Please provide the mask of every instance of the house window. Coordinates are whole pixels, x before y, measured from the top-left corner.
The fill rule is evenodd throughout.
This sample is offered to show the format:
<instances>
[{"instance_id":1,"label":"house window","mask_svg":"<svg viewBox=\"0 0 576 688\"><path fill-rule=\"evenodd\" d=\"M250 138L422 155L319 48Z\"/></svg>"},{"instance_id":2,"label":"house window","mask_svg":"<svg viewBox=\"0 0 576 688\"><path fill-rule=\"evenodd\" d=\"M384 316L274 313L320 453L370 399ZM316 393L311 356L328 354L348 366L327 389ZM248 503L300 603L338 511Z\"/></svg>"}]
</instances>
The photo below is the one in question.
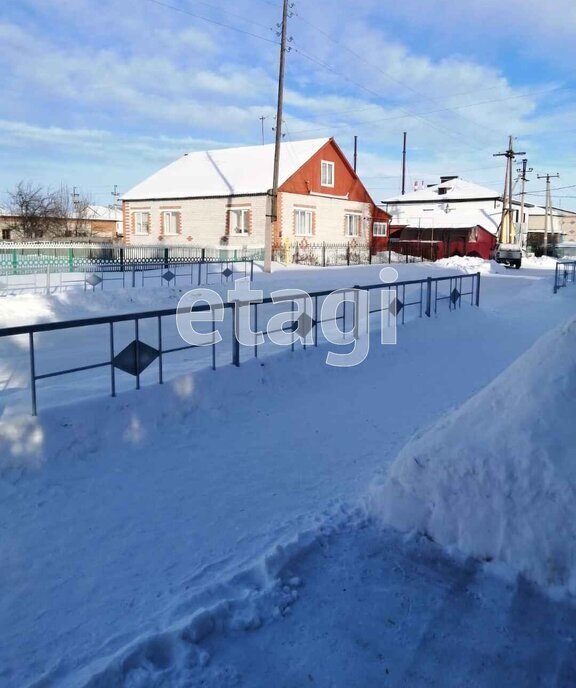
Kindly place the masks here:
<instances>
[{"instance_id":1,"label":"house window","mask_svg":"<svg viewBox=\"0 0 576 688\"><path fill-rule=\"evenodd\" d=\"M2 229L2 240L7 241L11 240L10 239L11 230L9 229Z\"/></svg>"},{"instance_id":2,"label":"house window","mask_svg":"<svg viewBox=\"0 0 576 688\"><path fill-rule=\"evenodd\" d=\"M150 214L147 212L136 212L133 214L134 224L134 231L136 235L147 235L149 232L149 220Z\"/></svg>"},{"instance_id":3,"label":"house window","mask_svg":"<svg viewBox=\"0 0 576 688\"><path fill-rule=\"evenodd\" d=\"M247 235L249 232L249 216L250 208L237 208L229 210L229 220L230 234L241 235Z\"/></svg>"},{"instance_id":4,"label":"house window","mask_svg":"<svg viewBox=\"0 0 576 688\"><path fill-rule=\"evenodd\" d=\"M360 226L361 214L355 214L349 213L345 215L345 235L350 237L354 237L359 236L360 232Z\"/></svg>"},{"instance_id":5,"label":"house window","mask_svg":"<svg viewBox=\"0 0 576 688\"><path fill-rule=\"evenodd\" d=\"M328 187L334 187L334 163L327 161L321 161L321 185Z\"/></svg>"},{"instance_id":6,"label":"house window","mask_svg":"<svg viewBox=\"0 0 576 688\"><path fill-rule=\"evenodd\" d=\"M295 236L312 236L313 218L313 212L309 210L296 209L294 212L295 228Z\"/></svg>"},{"instance_id":7,"label":"house window","mask_svg":"<svg viewBox=\"0 0 576 688\"><path fill-rule=\"evenodd\" d=\"M179 224L179 217L180 213L176 211L163 211L163 233L166 235L174 235L178 234Z\"/></svg>"},{"instance_id":8,"label":"house window","mask_svg":"<svg viewBox=\"0 0 576 688\"><path fill-rule=\"evenodd\" d=\"M373 236L383 237L387 237L387 222L373 222Z\"/></svg>"}]
</instances>

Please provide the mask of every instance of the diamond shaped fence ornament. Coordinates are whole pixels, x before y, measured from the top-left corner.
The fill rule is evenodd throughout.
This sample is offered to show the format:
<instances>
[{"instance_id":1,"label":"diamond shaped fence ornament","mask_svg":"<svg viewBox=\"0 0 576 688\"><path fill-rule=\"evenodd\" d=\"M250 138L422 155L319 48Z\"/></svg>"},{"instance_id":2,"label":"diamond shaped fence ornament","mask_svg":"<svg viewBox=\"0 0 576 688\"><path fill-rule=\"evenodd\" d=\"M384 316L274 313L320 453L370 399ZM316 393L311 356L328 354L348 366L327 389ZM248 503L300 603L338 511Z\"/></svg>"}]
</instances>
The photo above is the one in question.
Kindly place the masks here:
<instances>
[{"instance_id":1,"label":"diamond shaped fence ornament","mask_svg":"<svg viewBox=\"0 0 576 688\"><path fill-rule=\"evenodd\" d=\"M122 371L135 376L141 373L157 358L159 354L158 350L141 341L134 340L113 358L113 362L115 367Z\"/></svg>"},{"instance_id":2,"label":"diamond shaped fence ornament","mask_svg":"<svg viewBox=\"0 0 576 688\"><path fill-rule=\"evenodd\" d=\"M299 337L305 338L309 334L313 327L315 323L313 319L306 313L302 313L299 317L296 322L296 327L294 331L298 334Z\"/></svg>"},{"instance_id":3,"label":"diamond shaped fence ornament","mask_svg":"<svg viewBox=\"0 0 576 688\"><path fill-rule=\"evenodd\" d=\"M172 281L175 277L176 276L172 271L168 270L162 275L162 278L168 282Z\"/></svg>"},{"instance_id":4,"label":"diamond shaped fence ornament","mask_svg":"<svg viewBox=\"0 0 576 688\"><path fill-rule=\"evenodd\" d=\"M103 281L102 278L97 275L93 273L92 273L85 277L86 281L90 286L95 287L101 283Z\"/></svg>"},{"instance_id":5,"label":"diamond shaped fence ornament","mask_svg":"<svg viewBox=\"0 0 576 688\"><path fill-rule=\"evenodd\" d=\"M282 327L282 330L286 333L292 333L297 332L298 328L298 320L290 322L285 323Z\"/></svg>"},{"instance_id":6,"label":"diamond shaped fence ornament","mask_svg":"<svg viewBox=\"0 0 576 688\"><path fill-rule=\"evenodd\" d=\"M389 309L392 314L392 315L397 316L401 311L404 305L402 301L400 299L396 298L391 302Z\"/></svg>"},{"instance_id":7,"label":"diamond shaped fence ornament","mask_svg":"<svg viewBox=\"0 0 576 688\"><path fill-rule=\"evenodd\" d=\"M458 288L454 288L451 293L450 295L450 299L453 305L457 305L456 304L460 298L460 292L456 289Z\"/></svg>"},{"instance_id":8,"label":"diamond shaped fence ornament","mask_svg":"<svg viewBox=\"0 0 576 688\"><path fill-rule=\"evenodd\" d=\"M233 276L233 271L229 268L227 267L226 269L222 271L222 275L228 279L232 274Z\"/></svg>"}]
</instances>

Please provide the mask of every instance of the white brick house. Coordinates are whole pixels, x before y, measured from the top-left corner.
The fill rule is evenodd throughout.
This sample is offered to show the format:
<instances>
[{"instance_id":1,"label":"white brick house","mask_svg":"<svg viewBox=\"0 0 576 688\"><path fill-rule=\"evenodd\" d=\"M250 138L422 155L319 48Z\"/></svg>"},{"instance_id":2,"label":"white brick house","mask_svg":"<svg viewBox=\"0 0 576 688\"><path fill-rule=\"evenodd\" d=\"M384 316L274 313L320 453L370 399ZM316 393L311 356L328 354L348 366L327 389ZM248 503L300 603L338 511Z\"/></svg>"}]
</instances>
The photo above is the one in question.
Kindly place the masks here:
<instances>
[{"instance_id":1,"label":"white brick house","mask_svg":"<svg viewBox=\"0 0 576 688\"><path fill-rule=\"evenodd\" d=\"M193 245L206 247L263 248L266 218L269 209L274 153L274 145L263 145L186 154L128 191L123 198L124 242L131 245ZM374 221L378 221L376 231L381 236L386 236L388 215L377 207L334 140L325 138L295 142L283 142L281 148L277 221L274 240L277 245L284 240L309 240L339 243L371 240Z\"/></svg>"}]
</instances>

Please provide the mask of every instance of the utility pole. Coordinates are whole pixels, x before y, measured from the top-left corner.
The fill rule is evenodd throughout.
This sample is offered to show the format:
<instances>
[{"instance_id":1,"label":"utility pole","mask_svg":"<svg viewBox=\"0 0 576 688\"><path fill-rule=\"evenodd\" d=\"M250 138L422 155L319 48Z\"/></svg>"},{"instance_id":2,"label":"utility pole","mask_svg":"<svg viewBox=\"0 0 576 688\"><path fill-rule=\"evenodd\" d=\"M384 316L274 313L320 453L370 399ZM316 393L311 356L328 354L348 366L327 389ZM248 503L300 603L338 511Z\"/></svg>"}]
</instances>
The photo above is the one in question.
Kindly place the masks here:
<instances>
[{"instance_id":1,"label":"utility pole","mask_svg":"<svg viewBox=\"0 0 576 688\"><path fill-rule=\"evenodd\" d=\"M280 151L281 147L284 86L285 60L287 37L287 28L289 4L288 0L283 0L282 22L280 28L280 51L277 108L276 119L273 176L273 182L270 201L270 214L266 221L265 234L264 271L271 272L272 254L272 248L277 221L277 202L279 175Z\"/></svg>"},{"instance_id":2,"label":"utility pole","mask_svg":"<svg viewBox=\"0 0 576 688\"><path fill-rule=\"evenodd\" d=\"M76 189L79 188L75 186L73 187L72 196L72 201L74 209L76 210L79 203L79 194Z\"/></svg>"},{"instance_id":3,"label":"utility pole","mask_svg":"<svg viewBox=\"0 0 576 688\"><path fill-rule=\"evenodd\" d=\"M402 188L401 194L404 195L405 193L406 169L406 154L407 136L407 132L403 132L403 142L402 165L402 183L401 190Z\"/></svg>"},{"instance_id":4,"label":"utility pole","mask_svg":"<svg viewBox=\"0 0 576 688\"><path fill-rule=\"evenodd\" d=\"M260 116L259 118L261 122L261 134L262 144L263 146L265 142L264 131L264 122L266 118L265 116Z\"/></svg>"},{"instance_id":5,"label":"utility pole","mask_svg":"<svg viewBox=\"0 0 576 688\"><path fill-rule=\"evenodd\" d=\"M353 169L356 174L357 171L357 163L358 145L357 147L358 141L358 137L356 134L354 137L354 146L353 165Z\"/></svg>"},{"instance_id":6,"label":"utility pole","mask_svg":"<svg viewBox=\"0 0 576 688\"><path fill-rule=\"evenodd\" d=\"M525 197L525 184L529 181L526 176L527 174L533 171L533 167L527 168L528 161L527 158L523 158L521 168L517 168L521 182L521 198L520 221L520 245L525 250L526 248L527 232L524 231Z\"/></svg>"},{"instance_id":7,"label":"utility pole","mask_svg":"<svg viewBox=\"0 0 576 688\"><path fill-rule=\"evenodd\" d=\"M120 194L118 191L118 185L115 184L112 192L111 193L114 199L113 205L115 209L116 208L118 207L118 202Z\"/></svg>"},{"instance_id":8,"label":"utility pole","mask_svg":"<svg viewBox=\"0 0 576 688\"><path fill-rule=\"evenodd\" d=\"M494 157L506 157L506 171L504 189L502 201L502 212L500 230L499 243L508 244L513 243L513 220L512 197L513 181L512 183L513 173L513 164L514 160L517 155L525 155L525 152L516 152L513 148L513 138L510 134L509 139L508 149L503 153L494 154Z\"/></svg>"},{"instance_id":9,"label":"utility pole","mask_svg":"<svg viewBox=\"0 0 576 688\"><path fill-rule=\"evenodd\" d=\"M544 239L544 255L548 255L548 241L549 225L552 230L552 236L554 236L551 189L550 182L551 178L558 178L561 176L557 173L553 174L548 173L544 175L537 175L538 179L546 178L546 201L545 216ZM550 218L550 226L549 223L549 216Z\"/></svg>"}]
</instances>

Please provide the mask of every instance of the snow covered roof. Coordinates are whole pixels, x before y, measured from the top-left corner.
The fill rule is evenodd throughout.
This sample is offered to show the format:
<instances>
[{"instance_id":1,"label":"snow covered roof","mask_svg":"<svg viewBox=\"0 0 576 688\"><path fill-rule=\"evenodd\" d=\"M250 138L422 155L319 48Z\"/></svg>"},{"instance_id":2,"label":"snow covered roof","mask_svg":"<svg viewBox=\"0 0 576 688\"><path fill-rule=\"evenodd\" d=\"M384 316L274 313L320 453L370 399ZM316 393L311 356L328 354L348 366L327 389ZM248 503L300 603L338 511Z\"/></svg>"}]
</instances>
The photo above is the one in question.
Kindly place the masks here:
<instances>
[{"instance_id":1,"label":"snow covered roof","mask_svg":"<svg viewBox=\"0 0 576 688\"><path fill-rule=\"evenodd\" d=\"M446 229L469 228L480 226L492 234L497 233L501 217L501 211L488 212L484 210L466 207L462 208L455 205L446 210L439 208L427 211L420 211L416 214L410 212L409 208L403 208L401 213L392 215L391 225L400 225L415 228L442 228Z\"/></svg>"},{"instance_id":2,"label":"snow covered roof","mask_svg":"<svg viewBox=\"0 0 576 688\"><path fill-rule=\"evenodd\" d=\"M483 199L497 199L501 197L501 193L492 189L464 180L458 177L447 178L443 177L441 183L419 190L407 193L403 195L385 199L382 203L393 204L397 204L427 202L433 201L440 202L460 200Z\"/></svg>"},{"instance_id":3,"label":"snow covered roof","mask_svg":"<svg viewBox=\"0 0 576 688\"><path fill-rule=\"evenodd\" d=\"M553 207L552 209L553 215L561 217L566 216L570 216L576 214L574 211L567 210ZM529 208L528 212L532 216L545 216L545 208L540 206L536 206Z\"/></svg>"},{"instance_id":4,"label":"snow covered roof","mask_svg":"<svg viewBox=\"0 0 576 688\"><path fill-rule=\"evenodd\" d=\"M123 195L123 200L140 200L178 198L209 197L266 193L272 186L274 151L274 144L269 144L190 153L186 154L146 179ZM281 146L279 180L280 185L291 176L330 140L327 138L292 142L283 142Z\"/></svg>"},{"instance_id":5,"label":"snow covered roof","mask_svg":"<svg viewBox=\"0 0 576 688\"><path fill-rule=\"evenodd\" d=\"M86 211L83 215L86 219L98 221L115 221L117 222L122 220L122 213L120 209L107 206L95 205L91 205L87 207Z\"/></svg>"}]
</instances>

